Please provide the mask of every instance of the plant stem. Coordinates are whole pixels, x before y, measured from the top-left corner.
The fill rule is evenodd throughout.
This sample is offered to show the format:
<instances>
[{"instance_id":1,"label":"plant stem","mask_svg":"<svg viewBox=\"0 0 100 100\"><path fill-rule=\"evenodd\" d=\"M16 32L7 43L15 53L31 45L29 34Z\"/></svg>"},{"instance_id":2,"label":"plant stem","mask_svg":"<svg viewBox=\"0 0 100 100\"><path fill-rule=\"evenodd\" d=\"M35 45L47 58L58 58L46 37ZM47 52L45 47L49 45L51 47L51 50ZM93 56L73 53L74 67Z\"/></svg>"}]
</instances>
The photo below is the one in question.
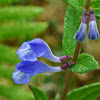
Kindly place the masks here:
<instances>
[{"instance_id":1,"label":"plant stem","mask_svg":"<svg viewBox=\"0 0 100 100\"><path fill-rule=\"evenodd\" d=\"M72 78L73 72L72 73L69 69L68 71L67 80L66 81L64 90L63 94L61 98L61 100L65 100L66 94L68 93L70 84Z\"/></svg>"},{"instance_id":2,"label":"plant stem","mask_svg":"<svg viewBox=\"0 0 100 100\"><path fill-rule=\"evenodd\" d=\"M64 90L61 100L65 100L67 94L69 90L70 85L73 73L73 71L72 73L69 69L67 76L67 79ZM72 62L77 62L77 60L80 48L81 44L81 42L77 42L76 45L76 46L73 59L72 58Z\"/></svg>"},{"instance_id":3,"label":"plant stem","mask_svg":"<svg viewBox=\"0 0 100 100\"><path fill-rule=\"evenodd\" d=\"M75 50L73 60L72 58L72 62L76 62L77 64L77 60L79 52L81 46L81 42L79 42L77 41Z\"/></svg>"},{"instance_id":4,"label":"plant stem","mask_svg":"<svg viewBox=\"0 0 100 100\"><path fill-rule=\"evenodd\" d=\"M67 76L67 79L64 90L61 100L65 100L66 97L66 100L67 100L66 96L68 92L70 85L73 73L73 71L72 73L69 69ZM72 62L75 62L76 64L78 56L81 44L82 43L77 41L75 50L73 60L72 58ZM91 0L87 0L85 7L86 10L89 10L89 7ZM90 22L86 23L89 24L89 23Z\"/></svg>"},{"instance_id":5,"label":"plant stem","mask_svg":"<svg viewBox=\"0 0 100 100\"><path fill-rule=\"evenodd\" d=\"M87 0L85 7L86 10L89 10L89 7L91 0Z\"/></svg>"}]
</instances>

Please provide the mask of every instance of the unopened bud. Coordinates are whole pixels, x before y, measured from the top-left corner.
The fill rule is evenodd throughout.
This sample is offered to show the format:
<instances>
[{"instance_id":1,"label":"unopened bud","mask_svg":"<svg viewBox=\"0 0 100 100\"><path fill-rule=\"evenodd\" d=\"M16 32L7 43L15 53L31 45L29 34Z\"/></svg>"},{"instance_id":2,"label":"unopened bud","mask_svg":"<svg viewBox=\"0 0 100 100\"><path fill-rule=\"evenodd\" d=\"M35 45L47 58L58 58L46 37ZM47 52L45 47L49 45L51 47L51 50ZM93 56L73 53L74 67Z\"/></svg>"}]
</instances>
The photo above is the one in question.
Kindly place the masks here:
<instances>
[{"instance_id":1,"label":"unopened bud","mask_svg":"<svg viewBox=\"0 0 100 100\"><path fill-rule=\"evenodd\" d=\"M64 62L72 58L71 56L67 55L60 57L60 61L63 62Z\"/></svg>"},{"instance_id":2,"label":"unopened bud","mask_svg":"<svg viewBox=\"0 0 100 100\"><path fill-rule=\"evenodd\" d=\"M89 25L88 38L92 40L95 40L99 38L99 32L97 28L97 26L95 14L93 10L91 9L90 8L89 15Z\"/></svg>"},{"instance_id":3,"label":"unopened bud","mask_svg":"<svg viewBox=\"0 0 100 100\"><path fill-rule=\"evenodd\" d=\"M81 22L86 23L87 25L88 19L88 15L87 10L84 9L82 14L82 18Z\"/></svg>"},{"instance_id":4,"label":"unopened bud","mask_svg":"<svg viewBox=\"0 0 100 100\"><path fill-rule=\"evenodd\" d=\"M62 67L60 68L64 70L70 67L75 64L77 63L72 62L68 62L63 65L59 67Z\"/></svg>"},{"instance_id":5,"label":"unopened bud","mask_svg":"<svg viewBox=\"0 0 100 100\"><path fill-rule=\"evenodd\" d=\"M77 41L81 42L84 41L86 34L87 27L88 15L87 11L84 9L82 16L82 18L80 26L78 30L75 34L75 37L74 37Z\"/></svg>"},{"instance_id":6,"label":"unopened bud","mask_svg":"<svg viewBox=\"0 0 100 100\"><path fill-rule=\"evenodd\" d=\"M89 21L96 21L95 15L94 11L90 8L89 13Z\"/></svg>"}]
</instances>

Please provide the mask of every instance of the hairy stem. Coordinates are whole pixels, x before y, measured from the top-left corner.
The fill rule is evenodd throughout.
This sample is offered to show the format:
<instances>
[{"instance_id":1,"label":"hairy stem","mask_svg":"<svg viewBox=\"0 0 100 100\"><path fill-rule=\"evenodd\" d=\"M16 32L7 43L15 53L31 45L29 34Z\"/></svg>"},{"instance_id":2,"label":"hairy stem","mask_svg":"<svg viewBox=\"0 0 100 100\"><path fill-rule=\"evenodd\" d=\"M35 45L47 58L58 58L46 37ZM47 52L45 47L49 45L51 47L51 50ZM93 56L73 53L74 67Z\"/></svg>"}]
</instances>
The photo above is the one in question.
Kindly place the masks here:
<instances>
[{"instance_id":1,"label":"hairy stem","mask_svg":"<svg viewBox=\"0 0 100 100\"><path fill-rule=\"evenodd\" d=\"M65 100L66 97L66 100L67 100L66 96L69 90L70 85L73 73L74 72L69 71L67 75L67 82L66 82L63 94L61 100ZM75 62L76 64L78 56L81 44L82 43L77 41L75 50L73 60L72 58L72 62ZM89 10L89 7L91 0L87 0L85 7L86 10ZM89 23L90 22L86 23L89 24Z\"/></svg>"}]
</instances>

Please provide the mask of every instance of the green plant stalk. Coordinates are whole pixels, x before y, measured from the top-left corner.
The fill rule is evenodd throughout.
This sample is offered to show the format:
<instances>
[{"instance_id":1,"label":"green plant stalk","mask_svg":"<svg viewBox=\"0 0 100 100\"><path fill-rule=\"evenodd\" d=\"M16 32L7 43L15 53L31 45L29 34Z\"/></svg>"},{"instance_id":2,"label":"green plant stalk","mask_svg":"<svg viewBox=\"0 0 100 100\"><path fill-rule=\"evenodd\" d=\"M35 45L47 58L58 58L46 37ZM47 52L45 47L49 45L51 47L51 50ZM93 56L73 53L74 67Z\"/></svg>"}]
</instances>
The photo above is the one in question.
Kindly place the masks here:
<instances>
[{"instance_id":1,"label":"green plant stalk","mask_svg":"<svg viewBox=\"0 0 100 100\"><path fill-rule=\"evenodd\" d=\"M70 85L73 74L73 72L69 71L67 76L67 80L65 86L64 91L62 95L61 100L65 100L66 99L67 100L66 96L69 90ZM75 62L76 64L78 56L81 45L81 44L82 43L77 41L75 50L73 60L72 58L72 62ZM89 10L89 7L91 0L87 0L85 7L86 10ZM89 22L88 23L89 25Z\"/></svg>"}]
</instances>

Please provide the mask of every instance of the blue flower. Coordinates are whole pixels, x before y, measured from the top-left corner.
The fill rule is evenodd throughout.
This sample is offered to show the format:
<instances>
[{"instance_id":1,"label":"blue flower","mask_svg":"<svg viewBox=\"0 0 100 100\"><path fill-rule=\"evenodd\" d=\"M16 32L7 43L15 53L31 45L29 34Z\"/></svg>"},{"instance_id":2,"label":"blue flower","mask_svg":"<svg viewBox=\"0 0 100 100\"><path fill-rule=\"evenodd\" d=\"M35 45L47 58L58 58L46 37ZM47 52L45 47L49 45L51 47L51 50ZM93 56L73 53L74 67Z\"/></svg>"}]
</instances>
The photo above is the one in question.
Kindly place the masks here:
<instances>
[{"instance_id":1,"label":"blue flower","mask_svg":"<svg viewBox=\"0 0 100 100\"><path fill-rule=\"evenodd\" d=\"M54 55L53 54L51 51L51 50L47 43L41 39L37 38L35 39L34 39L31 41L24 42L21 46L17 51L17 54L20 60L27 61L37 61L38 56L39 57L43 57L54 62L61 62L59 57L58 57Z\"/></svg>"},{"instance_id":2,"label":"blue flower","mask_svg":"<svg viewBox=\"0 0 100 100\"><path fill-rule=\"evenodd\" d=\"M91 21L90 20L89 25L88 38L92 40L95 40L99 38L99 30L98 32L96 21Z\"/></svg>"},{"instance_id":3,"label":"blue flower","mask_svg":"<svg viewBox=\"0 0 100 100\"><path fill-rule=\"evenodd\" d=\"M81 42L85 40L87 27L88 15L86 10L84 9L83 11L82 18L80 26L78 30L75 34L74 38L78 41Z\"/></svg>"},{"instance_id":4,"label":"blue flower","mask_svg":"<svg viewBox=\"0 0 100 100\"><path fill-rule=\"evenodd\" d=\"M51 50L46 42L38 38L37 38L35 39L34 39L31 41L24 42L21 46L17 51L17 53L19 57L19 58L23 61L19 63L15 66L15 70L12 77L15 83L18 84L25 84L30 82L30 78L39 73L50 72L56 72L64 70L73 65L70 64L63 65L65 66L63 67L61 66L57 67L53 67L46 64L42 62L38 61L38 57L43 57L54 62L65 62L67 60L72 58L71 56L67 55L59 57L58 57L54 55L53 54L51 51Z\"/></svg>"},{"instance_id":5,"label":"blue flower","mask_svg":"<svg viewBox=\"0 0 100 100\"><path fill-rule=\"evenodd\" d=\"M12 76L12 78L16 84L25 84L30 82L30 74L25 74L27 73L22 72L16 68Z\"/></svg>"},{"instance_id":6,"label":"blue flower","mask_svg":"<svg viewBox=\"0 0 100 100\"><path fill-rule=\"evenodd\" d=\"M91 9L90 8L89 15L89 25L88 38L92 40L95 40L99 38L99 32L97 28L96 20L94 11Z\"/></svg>"},{"instance_id":7,"label":"blue flower","mask_svg":"<svg viewBox=\"0 0 100 100\"><path fill-rule=\"evenodd\" d=\"M86 37L86 33L87 25L86 23L81 22L80 26L77 32L75 33L75 37L74 37L77 41L81 42L84 41L85 37Z\"/></svg>"},{"instance_id":8,"label":"blue flower","mask_svg":"<svg viewBox=\"0 0 100 100\"><path fill-rule=\"evenodd\" d=\"M12 77L15 83L18 84L25 84L30 82L30 78L37 74L47 72L58 72L64 70L60 68L62 67L53 67L46 64L42 62L38 61L33 62L27 61L23 61L19 63L15 66L15 72L14 72Z\"/></svg>"}]
</instances>

